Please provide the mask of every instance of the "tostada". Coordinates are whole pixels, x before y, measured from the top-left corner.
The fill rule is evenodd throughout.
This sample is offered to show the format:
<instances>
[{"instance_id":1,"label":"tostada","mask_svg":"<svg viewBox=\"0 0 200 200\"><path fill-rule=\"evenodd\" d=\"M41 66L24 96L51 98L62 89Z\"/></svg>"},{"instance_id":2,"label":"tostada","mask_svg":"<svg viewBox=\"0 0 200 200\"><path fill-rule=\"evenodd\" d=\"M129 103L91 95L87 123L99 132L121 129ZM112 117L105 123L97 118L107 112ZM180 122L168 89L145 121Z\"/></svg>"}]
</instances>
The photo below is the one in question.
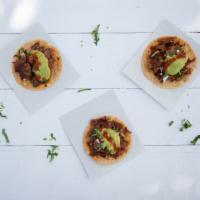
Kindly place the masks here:
<instances>
[{"instance_id":1,"label":"tostada","mask_svg":"<svg viewBox=\"0 0 200 200\"><path fill-rule=\"evenodd\" d=\"M142 58L142 68L145 76L153 83L158 86L162 88L177 88L182 86L190 80L195 71L197 67L197 59L196 55L194 51L188 42L181 38L176 36L164 36L156 39L151 42L145 49Z\"/></svg>"},{"instance_id":2,"label":"tostada","mask_svg":"<svg viewBox=\"0 0 200 200\"><path fill-rule=\"evenodd\" d=\"M130 149L132 142L132 134L131 132L123 121L114 116L103 116L93 119L91 119L85 131L83 139L83 144L86 151L91 157L93 159L97 162L103 164L111 164L121 160L122 159L127 155Z\"/></svg>"},{"instance_id":3,"label":"tostada","mask_svg":"<svg viewBox=\"0 0 200 200\"><path fill-rule=\"evenodd\" d=\"M29 41L22 45L13 57L12 67L12 71L14 76L17 83L26 88L32 90L42 90L49 87L55 83L60 77L62 70L62 59L60 54L57 48L47 42L43 40L32 40L34 41Z\"/></svg>"}]
</instances>

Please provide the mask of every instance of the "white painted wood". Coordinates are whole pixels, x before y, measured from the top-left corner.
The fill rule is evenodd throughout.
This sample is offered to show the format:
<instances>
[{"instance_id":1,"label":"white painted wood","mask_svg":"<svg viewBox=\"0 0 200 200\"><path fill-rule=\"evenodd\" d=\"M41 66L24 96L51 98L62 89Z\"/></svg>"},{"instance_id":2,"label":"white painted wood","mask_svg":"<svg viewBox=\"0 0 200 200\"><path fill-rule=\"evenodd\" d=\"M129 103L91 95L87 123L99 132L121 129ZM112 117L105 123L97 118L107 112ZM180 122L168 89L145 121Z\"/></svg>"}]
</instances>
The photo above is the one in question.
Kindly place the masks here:
<instances>
[{"instance_id":1,"label":"white painted wood","mask_svg":"<svg viewBox=\"0 0 200 200\"><path fill-rule=\"evenodd\" d=\"M200 127L199 118L199 112L196 111L199 107L200 97L200 90L190 89L183 98L175 110L169 112L165 110L147 95L139 89L125 90L115 90L135 130L145 145L174 145L189 144L195 135L199 134ZM43 138L48 136L52 132L56 135L58 144L70 144L59 122L58 117L67 112L109 90L94 90L78 93L77 90L65 90L64 93L59 96L34 115L29 115L25 110L23 106L15 96L11 90L0 90L0 101L5 102L6 107L5 112L8 116L8 120L0 119L0 128L6 128L11 140L11 144L16 145L26 145L53 144L43 140ZM192 123L192 128L191 128L181 133L179 130L182 118L188 118ZM171 128L167 124L172 120L176 121ZM5 144L1 138L1 144ZM22 121L22 125L18 124ZM190 109L187 108L189 104Z\"/></svg>"},{"instance_id":2,"label":"white painted wood","mask_svg":"<svg viewBox=\"0 0 200 200\"><path fill-rule=\"evenodd\" d=\"M117 32L153 31L155 27L161 19L166 18L172 21L185 30L190 31L199 31L200 27L199 22L200 22L199 13L200 1L198 0L187 1L177 0L176 1L172 0L165 1L155 0L103 0L99 1L93 0L56 0L56 4L54 0L17 0L19 1L11 0L0 0L0 15L1 19L0 21L1 25L0 32L20 32L30 24L33 20L40 20L49 32L90 32L96 24L100 23L102 26L102 31Z\"/></svg>"},{"instance_id":3,"label":"white painted wood","mask_svg":"<svg viewBox=\"0 0 200 200\"><path fill-rule=\"evenodd\" d=\"M73 200L78 199L103 199L128 200L135 199L140 200L147 199L160 200L179 199L186 200L190 199L197 200L200 198L200 179L199 168L200 156L199 158L200 148L198 153L194 153L191 148L182 150L177 147L168 147L164 148L158 147L146 147L146 151L139 157L125 166L120 167L112 172L97 180L92 181L88 180L76 156L71 147L60 147L59 155L52 163L48 163L46 156L48 147L16 147L10 148L0 147L1 166L0 175L1 179L0 184L0 198L6 200L19 200L36 199L40 200L45 199L52 200L57 199L62 200L69 199Z\"/></svg>"},{"instance_id":4,"label":"white painted wood","mask_svg":"<svg viewBox=\"0 0 200 200\"><path fill-rule=\"evenodd\" d=\"M200 130L199 120L200 84L200 77L195 81L175 110L168 112L159 106L139 88L121 75L120 71L137 49L145 40L161 19L166 18L170 20L187 32L200 32L200 0L185 1L179 0L162 1L158 0L68 0L0 0L0 48L14 38L17 33L21 32L35 20L39 20L53 38L59 48L80 73L81 79L71 86L75 89L65 89L64 93L34 115L30 116L26 111L7 84L0 77L0 99L6 106L5 112L8 116L8 120L0 119L0 130L6 127L11 143L7 146L0 132L0 200L19 200L90 199L134 199L141 200L145 199L162 200L176 199L187 200L200 200L199 161L200 145L194 146L190 145L190 141ZM88 180L58 120L59 116L96 97L109 89L114 88L130 120L145 146L145 153L132 162L95 181ZM51 164L46 159L47 145L56 144L61 144L58 158ZM97 24L101 24L99 45L95 47L90 32ZM193 124L192 128L184 132L179 132L180 121L184 118L188 118ZM52 131L56 136L57 142L43 141ZM90 92L77 93L77 88L89 88L93 88ZM200 43L200 35L196 33L189 34ZM176 121L172 127L168 127L168 122L172 120ZM189 110L186 106L191 105Z\"/></svg>"},{"instance_id":5,"label":"white painted wood","mask_svg":"<svg viewBox=\"0 0 200 200\"><path fill-rule=\"evenodd\" d=\"M74 84L70 87L77 88L83 88L87 87L98 88L137 88L137 86L121 74L121 71L125 66L131 57L136 52L138 48L145 40L148 37L149 33L144 34L102 34L99 44L97 47L93 44L93 40L91 34L80 34L76 35L72 34L55 34L51 35L53 39L60 49L81 75L80 79ZM2 48L11 40L17 36L15 35L0 35L0 47ZM200 87L200 76L195 81L191 87ZM193 38L200 42L200 34L190 34ZM0 88L8 88L8 87L1 78L0 81ZM81 39L83 42L83 47L81 47Z\"/></svg>"}]
</instances>

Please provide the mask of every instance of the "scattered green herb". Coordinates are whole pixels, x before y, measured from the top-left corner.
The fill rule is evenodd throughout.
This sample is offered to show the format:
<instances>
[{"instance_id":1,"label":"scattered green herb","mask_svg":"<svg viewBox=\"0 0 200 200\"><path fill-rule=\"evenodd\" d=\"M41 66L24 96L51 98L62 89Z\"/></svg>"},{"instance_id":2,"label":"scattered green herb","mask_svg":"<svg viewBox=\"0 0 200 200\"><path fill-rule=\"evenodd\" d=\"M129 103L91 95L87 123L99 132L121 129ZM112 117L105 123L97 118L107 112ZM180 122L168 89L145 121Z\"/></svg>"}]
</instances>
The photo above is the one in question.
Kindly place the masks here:
<instances>
[{"instance_id":1,"label":"scattered green herb","mask_svg":"<svg viewBox=\"0 0 200 200\"><path fill-rule=\"evenodd\" d=\"M78 90L78 92L89 91L93 89L90 88L86 88Z\"/></svg>"},{"instance_id":2,"label":"scattered green herb","mask_svg":"<svg viewBox=\"0 0 200 200\"><path fill-rule=\"evenodd\" d=\"M4 111L5 107L3 103L0 103L0 117L8 119L7 118L7 116L6 115L2 113Z\"/></svg>"},{"instance_id":3,"label":"scattered green herb","mask_svg":"<svg viewBox=\"0 0 200 200\"><path fill-rule=\"evenodd\" d=\"M43 138L44 141L48 141L46 140L52 141L52 140L56 141L56 138L52 132L47 139L47 137Z\"/></svg>"},{"instance_id":4,"label":"scattered green herb","mask_svg":"<svg viewBox=\"0 0 200 200\"><path fill-rule=\"evenodd\" d=\"M98 24L91 33L94 38L94 44L97 46L100 39L99 36L99 32L100 24Z\"/></svg>"},{"instance_id":5,"label":"scattered green herb","mask_svg":"<svg viewBox=\"0 0 200 200\"><path fill-rule=\"evenodd\" d=\"M82 49L83 45L83 40L81 40L80 42L80 46Z\"/></svg>"},{"instance_id":6,"label":"scattered green herb","mask_svg":"<svg viewBox=\"0 0 200 200\"><path fill-rule=\"evenodd\" d=\"M93 133L92 133L91 137L96 138L102 138L102 134L101 133L98 129L94 129Z\"/></svg>"},{"instance_id":7,"label":"scattered green herb","mask_svg":"<svg viewBox=\"0 0 200 200\"><path fill-rule=\"evenodd\" d=\"M192 127L192 125L189 120L185 119L183 119L181 123L181 126L179 130L182 131L191 127Z\"/></svg>"},{"instance_id":8,"label":"scattered green herb","mask_svg":"<svg viewBox=\"0 0 200 200\"><path fill-rule=\"evenodd\" d=\"M191 144L196 145L197 141L200 139L200 135L197 135L191 142Z\"/></svg>"},{"instance_id":9,"label":"scattered green herb","mask_svg":"<svg viewBox=\"0 0 200 200\"><path fill-rule=\"evenodd\" d=\"M50 139L51 141L54 140L56 141L56 138L52 132L50 135Z\"/></svg>"},{"instance_id":10,"label":"scattered green herb","mask_svg":"<svg viewBox=\"0 0 200 200\"><path fill-rule=\"evenodd\" d=\"M174 121L171 121L167 124L170 126L172 126L174 123Z\"/></svg>"},{"instance_id":11,"label":"scattered green herb","mask_svg":"<svg viewBox=\"0 0 200 200\"><path fill-rule=\"evenodd\" d=\"M52 162L55 158L56 157L58 156L58 151L57 153L58 149L58 146L56 145L51 145L51 148L46 151L48 151L47 155L47 159L49 159L49 162Z\"/></svg>"},{"instance_id":12,"label":"scattered green herb","mask_svg":"<svg viewBox=\"0 0 200 200\"><path fill-rule=\"evenodd\" d=\"M2 135L4 136L6 143L10 143L10 141L5 129L4 127L2 130Z\"/></svg>"}]
</instances>

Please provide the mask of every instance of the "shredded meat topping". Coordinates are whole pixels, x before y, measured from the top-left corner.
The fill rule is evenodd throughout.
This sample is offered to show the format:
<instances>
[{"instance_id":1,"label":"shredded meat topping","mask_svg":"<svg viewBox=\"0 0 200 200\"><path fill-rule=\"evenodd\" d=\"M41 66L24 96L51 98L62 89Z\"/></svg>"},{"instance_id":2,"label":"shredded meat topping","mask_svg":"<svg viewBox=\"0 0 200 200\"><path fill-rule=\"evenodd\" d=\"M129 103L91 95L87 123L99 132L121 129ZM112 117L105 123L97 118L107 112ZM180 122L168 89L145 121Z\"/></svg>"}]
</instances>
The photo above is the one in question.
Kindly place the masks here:
<instances>
[{"instance_id":1,"label":"shredded meat topping","mask_svg":"<svg viewBox=\"0 0 200 200\"><path fill-rule=\"evenodd\" d=\"M40 77L33 72L36 71L39 69L40 64L38 58L33 54L28 53L32 50L38 50L42 52L47 57L50 69L51 69L54 63L54 60L50 48L46 48L42 46L39 42L36 42L35 44L31 46L30 50L28 51L22 48L18 51L18 53L14 56L15 60L13 63L15 72L19 73L20 78L23 80L27 80L31 82L33 86L33 87L37 87L42 84L44 84L44 81L41 81Z\"/></svg>"},{"instance_id":2,"label":"shredded meat topping","mask_svg":"<svg viewBox=\"0 0 200 200\"><path fill-rule=\"evenodd\" d=\"M125 135L126 134L130 134L131 132L125 126L118 122L109 120L109 118L105 116L100 118L91 120L90 123L90 127L91 125L88 135L89 133L89 139L88 144L90 151L91 156L98 155L102 157L106 157L109 156L115 158L123 154L126 149L129 142L129 141L126 140ZM114 154L109 152L108 149L104 148L100 148L100 144L103 142L103 138L99 137L94 134L94 131L97 130L101 131L104 129L112 129L118 132L119 132L120 142L120 147L117 147L113 140L106 131L103 132L103 136L111 143L115 151L115 153Z\"/></svg>"},{"instance_id":3,"label":"shredded meat topping","mask_svg":"<svg viewBox=\"0 0 200 200\"><path fill-rule=\"evenodd\" d=\"M168 37L164 38L160 38L157 43L157 44L151 47L149 53L148 59L149 67L153 72L156 77L162 82L164 81L164 77L166 77L166 73L165 73L168 66L177 59L180 58L184 58L186 57L186 53L184 49L184 44L181 44L178 40L177 42L176 37ZM191 74L191 70L188 66L190 63L195 61L195 59L188 59L187 63L185 65L178 74L174 75L168 75L167 80L168 81L177 81L179 80L185 75Z\"/></svg>"}]
</instances>

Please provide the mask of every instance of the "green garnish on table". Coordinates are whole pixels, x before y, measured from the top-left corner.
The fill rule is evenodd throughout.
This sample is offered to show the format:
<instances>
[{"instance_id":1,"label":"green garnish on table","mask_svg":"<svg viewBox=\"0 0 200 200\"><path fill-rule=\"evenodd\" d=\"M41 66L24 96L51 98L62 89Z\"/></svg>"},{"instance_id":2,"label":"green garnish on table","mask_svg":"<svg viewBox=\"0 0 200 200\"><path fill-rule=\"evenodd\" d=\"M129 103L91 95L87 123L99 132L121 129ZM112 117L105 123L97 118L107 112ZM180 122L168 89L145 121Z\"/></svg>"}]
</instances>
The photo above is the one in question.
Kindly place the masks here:
<instances>
[{"instance_id":1,"label":"green garnish on table","mask_svg":"<svg viewBox=\"0 0 200 200\"><path fill-rule=\"evenodd\" d=\"M78 93L85 91L89 91L93 89L89 88L84 88L77 91L80 92Z\"/></svg>"},{"instance_id":2,"label":"green garnish on table","mask_svg":"<svg viewBox=\"0 0 200 200\"><path fill-rule=\"evenodd\" d=\"M174 123L174 121L171 121L167 124L170 126L172 126Z\"/></svg>"},{"instance_id":3,"label":"green garnish on table","mask_svg":"<svg viewBox=\"0 0 200 200\"><path fill-rule=\"evenodd\" d=\"M3 113L3 112L5 108L4 104L2 103L0 103L0 117L8 119L6 118L8 117L4 114Z\"/></svg>"},{"instance_id":4,"label":"green garnish on table","mask_svg":"<svg viewBox=\"0 0 200 200\"><path fill-rule=\"evenodd\" d=\"M2 130L2 135L4 136L6 143L10 143L9 137L8 136L6 132L6 129L4 127Z\"/></svg>"},{"instance_id":5,"label":"green garnish on table","mask_svg":"<svg viewBox=\"0 0 200 200\"><path fill-rule=\"evenodd\" d=\"M99 32L100 24L98 24L91 33L91 34L94 38L94 44L97 46L100 39L99 36Z\"/></svg>"},{"instance_id":6,"label":"green garnish on table","mask_svg":"<svg viewBox=\"0 0 200 200\"><path fill-rule=\"evenodd\" d=\"M43 138L44 141L48 141L46 140L52 141L52 140L56 141L56 138L52 132L47 139L47 137Z\"/></svg>"},{"instance_id":7,"label":"green garnish on table","mask_svg":"<svg viewBox=\"0 0 200 200\"><path fill-rule=\"evenodd\" d=\"M186 119L183 119L181 125L180 129L178 129L182 132L184 130L192 127L192 125L190 121Z\"/></svg>"},{"instance_id":8,"label":"green garnish on table","mask_svg":"<svg viewBox=\"0 0 200 200\"><path fill-rule=\"evenodd\" d=\"M197 135L191 142L191 144L196 145L197 141L200 140L200 135Z\"/></svg>"},{"instance_id":9,"label":"green garnish on table","mask_svg":"<svg viewBox=\"0 0 200 200\"><path fill-rule=\"evenodd\" d=\"M57 153L58 147L57 145L53 145L49 146L52 147L46 151L48 151L47 156L47 157L49 160L49 162L52 162L55 158L56 157L58 156L58 151Z\"/></svg>"}]
</instances>

